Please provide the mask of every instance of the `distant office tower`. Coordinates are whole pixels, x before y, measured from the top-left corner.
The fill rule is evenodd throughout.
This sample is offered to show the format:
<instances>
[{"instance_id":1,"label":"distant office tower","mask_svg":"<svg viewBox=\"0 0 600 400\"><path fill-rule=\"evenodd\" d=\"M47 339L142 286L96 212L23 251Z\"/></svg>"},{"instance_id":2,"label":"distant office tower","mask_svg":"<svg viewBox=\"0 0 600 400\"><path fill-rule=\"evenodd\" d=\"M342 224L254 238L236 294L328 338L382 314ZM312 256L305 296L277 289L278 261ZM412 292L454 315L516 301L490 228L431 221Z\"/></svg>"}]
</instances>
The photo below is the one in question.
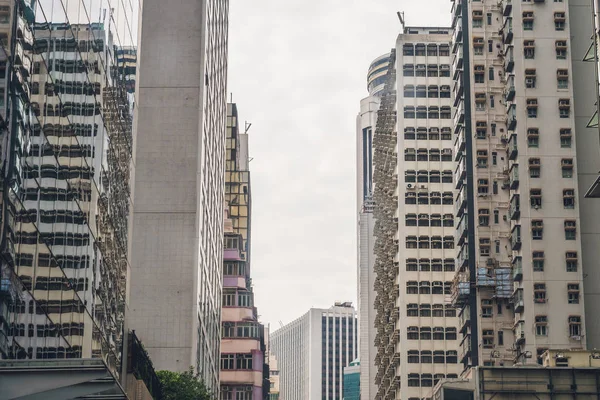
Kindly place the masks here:
<instances>
[{"instance_id":1,"label":"distant office tower","mask_svg":"<svg viewBox=\"0 0 600 400\"><path fill-rule=\"evenodd\" d=\"M0 110L1 176L0 353L2 359L35 359L54 360L45 365L54 368L63 359L98 358L107 364L109 373L106 377L118 378L121 371L126 296L129 267L127 251L130 207L133 89L129 90L120 72L125 66L119 54L123 48L129 49L131 62L136 63L135 38L138 4L133 2L133 10L113 19L115 9L96 7L89 9L89 2L80 1L64 2L0 1L0 33L2 37L0 53ZM54 388L56 397L67 398L64 384L35 375L36 387L20 387L30 395ZM77 362L71 362L71 375L81 372ZM79 392L81 396L98 392L91 387ZM129 79L135 81L135 68L128 73ZM42 375L44 365L35 371Z\"/></svg>"},{"instance_id":2,"label":"distant office tower","mask_svg":"<svg viewBox=\"0 0 600 400\"><path fill-rule=\"evenodd\" d=\"M254 294L251 282L251 192L249 163L248 134L239 130L238 112L236 104L228 104L225 173L225 204L227 205L224 238L223 282L222 327L220 378L221 400L243 399L254 400L263 400L269 391L268 370L266 363L266 342L268 333L263 325L258 322L257 308L254 303Z\"/></svg>"},{"instance_id":3,"label":"distant office tower","mask_svg":"<svg viewBox=\"0 0 600 400\"><path fill-rule=\"evenodd\" d=\"M198 370L210 389L218 391L219 375L223 244L223 222L226 114L226 89L228 0L168 2L160 0L145 0L142 22L138 83L140 100L135 114L136 134L135 163L136 167L132 246L131 325L144 343L157 369L183 371L192 366Z\"/></svg>"},{"instance_id":4,"label":"distant office tower","mask_svg":"<svg viewBox=\"0 0 600 400\"><path fill-rule=\"evenodd\" d=\"M370 96L360 101L360 113L357 117L357 203L358 209L357 242L357 288L359 332L359 354L361 374L361 397L368 399L376 393L375 378L376 371L374 358L376 354L376 350L374 342L376 332L375 328L374 289L375 274L373 269L375 257L373 251L374 239L373 234L374 220L372 212L373 204L372 200L373 190L373 149L372 142L380 100L378 96L383 88L389 64L389 53L379 57L371 63L367 78L367 86Z\"/></svg>"},{"instance_id":5,"label":"distant office tower","mask_svg":"<svg viewBox=\"0 0 600 400\"><path fill-rule=\"evenodd\" d=\"M343 393L342 400L361 400L360 380L360 362L357 360L355 360L348 365L348 366L344 368L343 389Z\"/></svg>"},{"instance_id":6,"label":"distant office tower","mask_svg":"<svg viewBox=\"0 0 600 400\"><path fill-rule=\"evenodd\" d=\"M375 134L375 190L376 224L377 284L377 319L378 371L376 381L379 385L378 398L392 398L415 399L425 397L432 386L445 377L456 377L459 370L457 363L457 321L455 309L446 303L446 296L450 294L455 267L453 185L452 112L450 65L450 28L406 27L398 38L395 51L398 75L390 74L386 87ZM396 140L399 156L393 154ZM390 91L396 89L395 99ZM398 115L396 125L395 111Z\"/></svg>"},{"instance_id":7,"label":"distant office tower","mask_svg":"<svg viewBox=\"0 0 600 400\"><path fill-rule=\"evenodd\" d=\"M291 400L329 400L340 399L342 395L343 369L357 356L357 333L356 314L351 303L336 303L333 307L326 309L310 309L308 313L271 334L271 349L277 360L280 372L280 395L282 399Z\"/></svg>"},{"instance_id":8,"label":"distant office tower","mask_svg":"<svg viewBox=\"0 0 600 400\"><path fill-rule=\"evenodd\" d=\"M583 62L590 32L592 9L591 2L572 1L534 2L495 1L467 2L456 0L453 5L453 72L456 113L454 119L456 169L455 182L459 191L456 200L458 258L453 297L454 303L459 308L463 343L459 358L465 371L471 366L507 365L539 361L545 349L576 349L600 346L600 333L598 291L600 278L596 266L600 256L598 216L600 204L583 197L599 168L597 131L586 128L589 118L589 106L595 99L593 64Z\"/></svg>"}]
</instances>

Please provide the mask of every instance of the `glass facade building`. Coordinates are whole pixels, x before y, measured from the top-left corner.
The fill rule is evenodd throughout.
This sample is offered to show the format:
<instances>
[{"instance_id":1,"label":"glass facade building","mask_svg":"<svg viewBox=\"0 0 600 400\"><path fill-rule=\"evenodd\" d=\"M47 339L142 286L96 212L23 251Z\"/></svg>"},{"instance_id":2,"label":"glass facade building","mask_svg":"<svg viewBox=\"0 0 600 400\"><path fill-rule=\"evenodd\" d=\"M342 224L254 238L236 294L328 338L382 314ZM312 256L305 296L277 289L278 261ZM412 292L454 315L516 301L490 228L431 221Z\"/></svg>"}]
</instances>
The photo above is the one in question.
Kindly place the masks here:
<instances>
[{"instance_id":1,"label":"glass facade building","mask_svg":"<svg viewBox=\"0 0 600 400\"><path fill-rule=\"evenodd\" d=\"M348 365L344 370L343 391L343 400L360 400L361 396L361 389L360 384L361 378L360 363L357 359Z\"/></svg>"},{"instance_id":2,"label":"glass facade building","mask_svg":"<svg viewBox=\"0 0 600 400\"><path fill-rule=\"evenodd\" d=\"M114 1L21 0L0 2L0 144L1 179L0 354L3 359L103 358L116 376L120 370L129 264L127 251L130 205L130 181L132 153L132 115L135 102L136 58L138 0L132 0L126 3Z\"/></svg>"}]
</instances>

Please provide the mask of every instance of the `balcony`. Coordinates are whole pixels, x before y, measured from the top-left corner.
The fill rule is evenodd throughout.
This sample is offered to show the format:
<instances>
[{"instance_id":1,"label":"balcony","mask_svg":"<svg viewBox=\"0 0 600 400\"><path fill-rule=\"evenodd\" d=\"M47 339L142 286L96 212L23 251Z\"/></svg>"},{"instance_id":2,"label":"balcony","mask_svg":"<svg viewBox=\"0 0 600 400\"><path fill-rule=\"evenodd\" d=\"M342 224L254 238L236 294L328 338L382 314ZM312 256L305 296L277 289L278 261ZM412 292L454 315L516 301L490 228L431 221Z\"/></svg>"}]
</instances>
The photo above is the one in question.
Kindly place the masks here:
<instances>
[{"instance_id":1,"label":"balcony","mask_svg":"<svg viewBox=\"0 0 600 400\"><path fill-rule=\"evenodd\" d=\"M454 116L454 126L462 125L464 121L464 103L461 98L456 109Z\"/></svg>"},{"instance_id":2,"label":"balcony","mask_svg":"<svg viewBox=\"0 0 600 400\"><path fill-rule=\"evenodd\" d=\"M459 222L456 229L455 236L455 242L457 246L461 246L462 244L466 238L468 230L468 213L464 213Z\"/></svg>"},{"instance_id":3,"label":"balcony","mask_svg":"<svg viewBox=\"0 0 600 400\"><path fill-rule=\"evenodd\" d=\"M514 50L513 46L510 46L510 45L505 47L505 53L504 68L506 73L509 73L513 71L514 67Z\"/></svg>"},{"instance_id":4,"label":"balcony","mask_svg":"<svg viewBox=\"0 0 600 400\"><path fill-rule=\"evenodd\" d=\"M459 46L455 53L454 52L452 67L452 71L453 79L457 79L457 73L458 71L462 71L463 65L463 47Z\"/></svg>"},{"instance_id":5,"label":"balcony","mask_svg":"<svg viewBox=\"0 0 600 400\"><path fill-rule=\"evenodd\" d=\"M518 194L514 194L511 199L509 209L509 218L512 220L518 220L520 217L520 195Z\"/></svg>"},{"instance_id":6,"label":"balcony","mask_svg":"<svg viewBox=\"0 0 600 400\"><path fill-rule=\"evenodd\" d=\"M513 258L512 265L512 270L513 280L516 281L521 281L523 276L522 263L522 256L518 256Z\"/></svg>"},{"instance_id":7,"label":"balcony","mask_svg":"<svg viewBox=\"0 0 600 400\"><path fill-rule=\"evenodd\" d=\"M468 246L462 246L460 251L457 256L457 260L458 268L459 270L463 270L467 267L468 261Z\"/></svg>"},{"instance_id":8,"label":"balcony","mask_svg":"<svg viewBox=\"0 0 600 400\"><path fill-rule=\"evenodd\" d=\"M466 308L463 308L459 315L460 333L464 335L467 331L470 326L471 318L470 312L470 308L468 307L464 307Z\"/></svg>"},{"instance_id":9,"label":"balcony","mask_svg":"<svg viewBox=\"0 0 600 400\"><path fill-rule=\"evenodd\" d=\"M510 16L510 15L512 11L512 1L510 0L504 0L502 6L503 4L503 16L506 17Z\"/></svg>"},{"instance_id":10,"label":"balcony","mask_svg":"<svg viewBox=\"0 0 600 400\"><path fill-rule=\"evenodd\" d=\"M514 75L510 75L507 80L505 96L505 100L508 102L514 100L515 94Z\"/></svg>"},{"instance_id":11,"label":"balcony","mask_svg":"<svg viewBox=\"0 0 600 400\"><path fill-rule=\"evenodd\" d=\"M470 292L470 285L469 281L468 274L463 272L459 272L455 277L453 281L452 290L452 304L457 305L461 305L465 303L469 296Z\"/></svg>"},{"instance_id":12,"label":"balcony","mask_svg":"<svg viewBox=\"0 0 600 400\"><path fill-rule=\"evenodd\" d=\"M492 270L485 267L479 267L481 268L477 268L477 286L482 287L496 286L495 285L495 281ZM487 259L490 260L492 259Z\"/></svg>"},{"instance_id":13,"label":"balcony","mask_svg":"<svg viewBox=\"0 0 600 400\"><path fill-rule=\"evenodd\" d=\"M470 356L471 354L471 345L470 334L468 334L463 336L463 339L461 343L461 350L460 361L461 363L465 363Z\"/></svg>"},{"instance_id":14,"label":"balcony","mask_svg":"<svg viewBox=\"0 0 600 400\"><path fill-rule=\"evenodd\" d=\"M510 189L513 190L517 189L519 185L519 165L517 164L513 164L511 168L509 173L510 185Z\"/></svg>"},{"instance_id":15,"label":"balcony","mask_svg":"<svg viewBox=\"0 0 600 400\"><path fill-rule=\"evenodd\" d=\"M455 45L462 43L463 36L462 25L461 23L458 23L454 31L452 39L452 43Z\"/></svg>"},{"instance_id":16,"label":"balcony","mask_svg":"<svg viewBox=\"0 0 600 400\"><path fill-rule=\"evenodd\" d=\"M455 108L457 106L459 101L464 99L463 98L463 93L464 89L463 82L463 71L459 70L456 74L457 75L454 79L455 82L453 87L454 99L454 104Z\"/></svg>"},{"instance_id":17,"label":"balcony","mask_svg":"<svg viewBox=\"0 0 600 400\"><path fill-rule=\"evenodd\" d=\"M513 293L512 302L514 307L514 311L518 313L522 313L524 309L524 300L523 289L521 288L516 288Z\"/></svg>"},{"instance_id":18,"label":"balcony","mask_svg":"<svg viewBox=\"0 0 600 400\"><path fill-rule=\"evenodd\" d=\"M515 324L514 329L515 341L517 345L522 345L525 341L525 325L524 321L521 320Z\"/></svg>"},{"instance_id":19,"label":"balcony","mask_svg":"<svg viewBox=\"0 0 600 400\"><path fill-rule=\"evenodd\" d=\"M456 136L454 148L454 152L455 156L454 161L459 161L462 156L463 156L463 152L465 149L465 144L466 144L464 131L462 129Z\"/></svg>"},{"instance_id":20,"label":"balcony","mask_svg":"<svg viewBox=\"0 0 600 400\"><path fill-rule=\"evenodd\" d=\"M515 160L518 154L517 138L517 134L511 134L509 139L508 146L508 154L509 160Z\"/></svg>"},{"instance_id":21,"label":"balcony","mask_svg":"<svg viewBox=\"0 0 600 400\"><path fill-rule=\"evenodd\" d=\"M456 189L460 189L463 185L466 174L465 159L463 158L458 164L457 168L456 169L454 178L455 180L455 187Z\"/></svg>"},{"instance_id":22,"label":"balcony","mask_svg":"<svg viewBox=\"0 0 600 400\"><path fill-rule=\"evenodd\" d=\"M507 17L505 21L504 25L502 29L503 35L503 42L504 44L508 44L512 43L513 36L512 19L511 17Z\"/></svg>"},{"instance_id":23,"label":"balcony","mask_svg":"<svg viewBox=\"0 0 600 400\"><path fill-rule=\"evenodd\" d=\"M460 218L466 208L466 190L461 190L458 195L455 202L455 214L457 218Z\"/></svg>"},{"instance_id":24,"label":"balcony","mask_svg":"<svg viewBox=\"0 0 600 400\"><path fill-rule=\"evenodd\" d=\"M508 109L507 112L507 118L506 122L507 126L507 130L512 131L514 131L516 127L517 123L516 116L516 106L515 104L511 104Z\"/></svg>"},{"instance_id":25,"label":"balcony","mask_svg":"<svg viewBox=\"0 0 600 400\"><path fill-rule=\"evenodd\" d=\"M519 225L515 225L511 232L511 246L514 251L521 249L522 244L521 233L521 226Z\"/></svg>"}]
</instances>

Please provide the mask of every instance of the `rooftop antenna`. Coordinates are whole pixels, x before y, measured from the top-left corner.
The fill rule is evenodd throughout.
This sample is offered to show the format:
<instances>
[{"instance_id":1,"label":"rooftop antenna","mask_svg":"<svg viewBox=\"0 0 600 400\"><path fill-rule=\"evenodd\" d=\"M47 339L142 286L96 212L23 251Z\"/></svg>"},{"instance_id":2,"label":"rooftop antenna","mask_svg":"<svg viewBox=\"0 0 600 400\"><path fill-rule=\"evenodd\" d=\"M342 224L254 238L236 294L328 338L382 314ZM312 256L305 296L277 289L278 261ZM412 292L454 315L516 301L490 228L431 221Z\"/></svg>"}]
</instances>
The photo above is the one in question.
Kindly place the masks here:
<instances>
[{"instance_id":1,"label":"rooftop antenna","mask_svg":"<svg viewBox=\"0 0 600 400\"><path fill-rule=\"evenodd\" d=\"M253 124L246 121L245 122L245 129L244 134L247 134L249 130L252 125Z\"/></svg>"},{"instance_id":2,"label":"rooftop antenna","mask_svg":"<svg viewBox=\"0 0 600 400\"><path fill-rule=\"evenodd\" d=\"M230 93L230 103L233 103L233 95L234 94Z\"/></svg>"},{"instance_id":3,"label":"rooftop antenna","mask_svg":"<svg viewBox=\"0 0 600 400\"><path fill-rule=\"evenodd\" d=\"M404 12L397 11L397 15L402 26L402 29L404 32L405 28L405 23Z\"/></svg>"}]
</instances>

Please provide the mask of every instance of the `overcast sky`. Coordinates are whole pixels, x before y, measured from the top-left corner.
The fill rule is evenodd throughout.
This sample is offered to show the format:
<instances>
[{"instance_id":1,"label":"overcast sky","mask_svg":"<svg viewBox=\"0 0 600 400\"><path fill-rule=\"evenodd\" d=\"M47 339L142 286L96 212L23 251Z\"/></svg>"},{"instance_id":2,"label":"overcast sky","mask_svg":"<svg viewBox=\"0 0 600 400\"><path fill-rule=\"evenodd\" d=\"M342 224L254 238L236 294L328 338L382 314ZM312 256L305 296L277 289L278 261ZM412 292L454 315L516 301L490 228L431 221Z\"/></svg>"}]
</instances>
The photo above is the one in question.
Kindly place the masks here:
<instances>
[{"instance_id":1,"label":"overcast sky","mask_svg":"<svg viewBox=\"0 0 600 400\"><path fill-rule=\"evenodd\" d=\"M238 106L240 119L251 122L250 145L253 205L252 224L252 276L255 289L255 300L262 322L270 323L273 330L296 319L313 307L327 308L337 301L356 301L356 212L355 129L360 100L366 96L366 72L371 61L392 48L400 29L396 11L404 11L407 25L447 26L450 22L451 1L443 0L230 0L229 72L229 90Z\"/></svg>"}]
</instances>

